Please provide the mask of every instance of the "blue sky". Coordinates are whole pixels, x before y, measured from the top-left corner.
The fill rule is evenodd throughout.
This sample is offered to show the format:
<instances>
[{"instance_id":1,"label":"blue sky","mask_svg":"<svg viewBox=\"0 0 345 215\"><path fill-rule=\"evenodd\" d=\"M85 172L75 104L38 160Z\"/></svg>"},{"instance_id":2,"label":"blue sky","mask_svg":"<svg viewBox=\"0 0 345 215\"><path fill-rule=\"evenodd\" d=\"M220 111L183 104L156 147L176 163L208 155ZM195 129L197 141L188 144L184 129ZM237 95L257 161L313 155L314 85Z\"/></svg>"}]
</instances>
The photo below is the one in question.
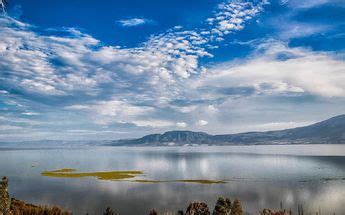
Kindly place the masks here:
<instances>
[{"instance_id":1,"label":"blue sky","mask_svg":"<svg viewBox=\"0 0 345 215\"><path fill-rule=\"evenodd\" d=\"M10 0L0 18L0 141L12 141L54 139L72 140L113 139L137 137L151 133L159 133L169 130L185 130L204 131L212 134L272 130L306 125L333 116L345 113L345 2L341 0L289 0L271 1L173 0L159 1L155 0L97 1L46 1Z\"/></svg>"}]
</instances>

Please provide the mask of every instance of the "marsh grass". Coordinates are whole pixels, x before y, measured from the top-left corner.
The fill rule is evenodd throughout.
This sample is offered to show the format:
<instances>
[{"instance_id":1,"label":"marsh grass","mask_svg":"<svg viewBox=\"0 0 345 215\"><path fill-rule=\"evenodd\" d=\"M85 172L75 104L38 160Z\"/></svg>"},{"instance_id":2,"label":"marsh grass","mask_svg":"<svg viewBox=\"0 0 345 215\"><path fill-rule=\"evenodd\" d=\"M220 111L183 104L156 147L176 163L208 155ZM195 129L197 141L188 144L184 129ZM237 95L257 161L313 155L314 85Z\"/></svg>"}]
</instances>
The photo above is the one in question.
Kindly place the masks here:
<instances>
[{"instance_id":1,"label":"marsh grass","mask_svg":"<svg viewBox=\"0 0 345 215\"><path fill-rule=\"evenodd\" d=\"M76 170L74 169L61 169L57 170L51 171L46 171L41 173L42 176L58 178L76 178L91 177L95 177L99 179L100 180L117 180L128 179L133 178L139 175L141 175L144 173L141 171L115 171L95 172L89 172L85 173L81 172L76 172Z\"/></svg>"},{"instance_id":2,"label":"marsh grass","mask_svg":"<svg viewBox=\"0 0 345 215\"><path fill-rule=\"evenodd\" d=\"M59 173L65 173L72 172L76 172L76 169L68 168L63 168L65 169L54 170L56 171L52 171L50 172Z\"/></svg>"},{"instance_id":3,"label":"marsh grass","mask_svg":"<svg viewBox=\"0 0 345 215\"><path fill-rule=\"evenodd\" d=\"M60 169L52 171L46 171L41 173L41 175L46 177L61 178L78 178L91 177L95 177L100 180L107 180L114 181L121 180L133 182L144 183L172 183L176 182L185 183L211 184L223 184L228 182L221 180L213 180L201 179L196 180L190 179L168 180L148 180L144 179L130 180L124 180L127 179L132 179L138 176L142 176L144 173L141 171L115 171L93 172L79 172L75 169L67 168L63 168L65 169Z\"/></svg>"}]
</instances>

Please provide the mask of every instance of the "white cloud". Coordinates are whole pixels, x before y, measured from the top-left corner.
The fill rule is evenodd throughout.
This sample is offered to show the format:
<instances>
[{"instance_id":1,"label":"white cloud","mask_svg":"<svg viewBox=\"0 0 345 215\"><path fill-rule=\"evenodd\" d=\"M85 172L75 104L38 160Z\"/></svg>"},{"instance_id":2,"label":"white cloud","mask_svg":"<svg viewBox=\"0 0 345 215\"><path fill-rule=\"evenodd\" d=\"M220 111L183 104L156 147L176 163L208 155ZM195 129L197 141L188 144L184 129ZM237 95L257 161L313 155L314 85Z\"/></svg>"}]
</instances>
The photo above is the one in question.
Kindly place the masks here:
<instances>
[{"instance_id":1,"label":"white cloud","mask_svg":"<svg viewBox=\"0 0 345 215\"><path fill-rule=\"evenodd\" d=\"M132 123L140 127L154 127L152 128L167 127L174 126L175 124L173 122L165 120L157 120L153 119L151 120L138 120L132 121Z\"/></svg>"},{"instance_id":2,"label":"white cloud","mask_svg":"<svg viewBox=\"0 0 345 215\"><path fill-rule=\"evenodd\" d=\"M290 7L297 8L303 8L301 9L316 7L333 1L336 2L338 1L330 0L306 0L302 1L296 0L282 0L282 3L285 4L289 5ZM339 2L341 2L340 0Z\"/></svg>"},{"instance_id":3,"label":"white cloud","mask_svg":"<svg viewBox=\"0 0 345 215\"><path fill-rule=\"evenodd\" d=\"M65 109L74 110L85 110L89 109L89 106L87 105L73 105L65 107Z\"/></svg>"},{"instance_id":4,"label":"white cloud","mask_svg":"<svg viewBox=\"0 0 345 215\"><path fill-rule=\"evenodd\" d=\"M35 33L32 26L8 17L1 17L0 22L1 31L0 52L4 57L0 63L1 71L10 74L0 80L12 86L16 86L22 90L45 95L51 95L64 96L76 93L82 93L93 96L103 92L102 85L106 84L119 90L135 86L159 94L163 92L168 96L176 95L178 86L182 81L205 71L199 64L199 59L203 57L213 57L206 49L212 36L198 31L182 31L180 26L159 35L154 35L144 44L135 48L123 48L115 46L102 46L98 40L73 28L65 29L69 36L52 36ZM235 24L234 30L242 29L246 20L258 13L264 3L260 2L256 5L240 2L234 3L229 2L219 5L218 11L213 19L217 20L211 26L213 30L222 32L226 34L228 30L224 25ZM150 22L151 21L142 17L119 21L126 26L132 26ZM140 80L140 86L138 86L138 80Z\"/></svg>"},{"instance_id":5,"label":"white cloud","mask_svg":"<svg viewBox=\"0 0 345 215\"><path fill-rule=\"evenodd\" d=\"M0 63L1 72L9 74L10 75L1 77L2 82L30 91L42 94L57 95L65 95L66 91L73 90L89 89L96 85L88 75L84 73L87 66L83 64L80 60L83 55L87 54L90 46L98 45L98 41L88 36L70 29L71 37L67 37L41 36L31 31L31 26L8 17L0 17L0 24L1 28L0 35L2 39L0 42L0 52L3 57ZM53 60L65 65L66 66L57 67L50 62Z\"/></svg>"},{"instance_id":6,"label":"white cloud","mask_svg":"<svg viewBox=\"0 0 345 215\"><path fill-rule=\"evenodd\" d=\"M85 105L74 105L65 107L65 109L74 110L81 110L85 111L90 114L90 117L93 118L93 123L104 125L108 125L114 123L131 123L142 126L144 125L144 121L141 120L141 117L150 116L154 113L155 109L151 107L147 106L141 106L133 104L125 100L119 100L115 98L111 100L99 101L91 104ZM160 121L149 121L152 123Z\"/></svg>"},{"instance_id":7,"label":"white cloud","mask_svg":"<svg viewBox=\"0 0 345 215\"><path fill-rule=\"evenodd\" d=\"M345 97L345 62L336 58L329 53L319 52L315 52L301 48L288 48L285 44L277 42L269 42L261 46L261 50L257 52L253 57L248 60L243 62L233 62L219 65L209 69L209 73L195 83L194 87L208 87L210 88L218 86L229 87L251 87L255 89L257 94L286 93L305 93L325 97Z\"/></svg>"},{"instance_id":8,"label":"white cloud","mask_svg":"<svg viewBox=\"0 0 345 215\"><path fill-rule=\"evenodd\" d=\"M23 112L22 115L30 116L34 116L41 115L39 113L31 112Z\"/></svg>"},{"instance_id":9,"label":"white cloud","mask_svg":"<svg viewBox=\"0 0 345 215\"><path fill-rule=\"evenodd\" d=\"M0 0L0 8L1 12L0 10L1 13L5 13L5 7L6 9L5 0Z\"/></svg>"},{"instance_id":10,"label":"white cloud","mask_svg":"<svg viewBox=\"0 0 345 215\"><path fill-rule=\"evenodd\" d=\"M123 26L126 27L130 27L142 25L150 23L153 23L153 21L149 19L141 18L133 18L129 19L121 20L117 21Z\"/></svg>"},{"instance_id":11,"label":"white cloud","mask_svg":"<svg viewBox=\"0 0 345 215\"><path fill-rule=\"evenodd\" d=\"M138 106L132 105L126 102L122 101L114 100L110 100L112 101L104 101L100 102L97 104L92 106L92 109L96 110L100 115L117 117L118 116L124 116L128 117L146 114L153 111L153 108L145 106Z\"/></svg>"},{"instance_id":12,"label":"white cloud","mask_svg":"<svg viewBox=\"0 0 345 215\"><path fill-rule=\"evenodd\" d=\"M178 122L177 121L176 126L182 128L186 128L188 126L187 123L183 122Z\"/></svg>"},{"instance_id":13,"label":"white cloud","mask_svg":"<svg viewBox=\"0 0 345 215\"><path fill-rule=\"evenodd\" d=\"M245 1L227 1L218 5L218 9L214 16L214 17L207 19L208 24L212 26L212 28L210 31L212 40L222 41L224 36L233 32L242 30L245 26L246 22L252 19L256 16L263 11L263 6L269 3L264 0L256 3ZM204 35L208 33L203 32Z\"/></svg>"},{"instance_id":14,"label":"white cloud","mask_svg":"<svg viewBox=\"0 0 345 215\"><path fill-rule=\"evenodd\" d=\"M210 114L214 114L218 112L218 108L215 107L215 105L208 105L206 109L206 112Z\"/></svg>"},{"instance_id":15,"label":"white cloud","mask_svg":"<svg viewBox=\"0 0 345 215\"><path fill-rule=\"evenodd\" d=\"M153 35L144 43L137 47L127 48L116 46L103 46L98 40L75 29L66 29L67 36L57 36L35 33L33 26L8 18L0 18L0 53L3 57L0 62L0 81L14 89L37 94L43 98L51 99L78 98L74 101L69 101L70 106L65 107L62 111L77 114L92 125L109 128L120 123L122 127L129 126L142 131L160 131L178 127L198 130L202 128L208 131L226 133L235 129L229 123L245 117L243 113L257 115L259 111L249 108L259 106L264 110L271 108L256 101L252 103L245 101L245 96L240 93L235 95L223 93L217 90L222 88L235 89L253 89L251 96L257 98L291 94L306 95L310 94L324 98L337 97L345 97L344 76L344 62L338 59L333 53L317 52L300 48L289 48L286 44L275 42L260 43L256 52L244 61L233 61L223 64L216 64L206 69L199 64L202 57L212 57L208 50L216 47L214 42L223 40L226 35L243 29L248 21L254 19L262 11L266 2L253 3L241 1L228 1L219 6L213 17L208 20L209 25L204 29L186 30L180 27L176 27L158 35ZM244 123L241 131L251 128L266 129L270 127L282 128L293 125L283 118L272 123L274 116L261 123ZM31 113L25 109L17 113ZM297 125L299 119L291 119ZM312 34L312 30L304 29ZM201 88L207 89L201 93ZM62 116L54 116L55 119Z\"/></svg>"},{"instance_id":16,"label":"white cloud","mask_svg":"<svg viewBox=\"0 0 345 215\"><path fill-rule=\"evenodd\" d=\"M170 32L151 37L146 43L139 47L128 49L111 46L100 46L99 41L74 29L67 29L71 36L63 37L39 35L31 30L31 26L3 16L0 20L1 32L0 53L4 56L0 63L1 72L5 72L10 75L0 77L2 81L12 86L16 86L22 90L48 95L69 95L75 92L82 92L90 95L94 95L102 91L101 85L105 83L118 89L136 86L151 91L156 91L160 93L164 91L170 94L171 90L160 90L168 87L199 72L198 58L211 55L201 46L207 42L194 31Z\"/></svg>"},{"instance_id":17,"label":"white cloud","mask_svg":"<svg viewBox=\"0 0 345 215\"><path fill-rule=\"evenodd\" d=\"M183 28L183 26L181 26L177 25L179 26L174 26L175 31L176 30L179 30Z\"/></svg>"},{"instance_id":18,"label":"white cloud","mask_svg":"<svg viewBox=\"0 0 345 215\"><path fill-rule=\"evenodd\" d=\"M310 125L316 122L293 122L289 121L291 122L271 122L260 124L258 124L252 125L252 128L249 128L257 131L268 131L286 129L293 128ZM246 129L248 130L248 129L248 125Z\"/></svg>"},{"instance_id":19,"label":"white cloud","mask_svg":"<svg viewBox=\"0 0 345 215\"><path fill-rule=\"evenodd\" d=\"M271 24L278 30L278 34L277 37L281 39L286 40L293 38L298 38L307 37L312 35L319 34L326 32L332 28L330 25L313 23L306 23L294 21L291 20L291 13L290 16L282 16L279 18L275 18L271 21L270 25Z\"/></svg>"},{"instance_id":20,"label":"white cloud","mask_svg":"<svg viewBox=\"0 0 345 215\"><path fill-rule=\"evenodd\" d=\"M41 121L33 120L25 118L15 117L6 117L0 116L0 119L1 123L6 124L19 124L31 127L31 126L35 126L43 124L42 123Z\"/></svg>"},{"instance_id":21,"label":"white cloud","mask_svg":"<svg viewBox=\"0 0 345 215\"><path fill-rule=\"evenodd\" d=\"M208 124L208 121L204 120L200 120L195 124L199 126L204 126Z\"/></svg>"},{"instance_id":22,"label":"white cloud","mask_svg":"<svg viewBox=\"0 0 345 215\"><path fill-rule=\"evenodd\" d=\"M175 108L176 110L181 112L182 113L189 113L195 111L197 109L197 105L192 105L194 106L187 106L177 107Z\"/></svg>"},{"instance_id":23,"label":"white cloud","mask_svg":"<svg viewBox=\"0 0 345 215\"><path fill-rule=\"evenodd\" d=\"M16 126L6 125L0 125L0 131L10 131L15 130L15 131L23 129L23 127Z\"/></svg>"}]
</instances>

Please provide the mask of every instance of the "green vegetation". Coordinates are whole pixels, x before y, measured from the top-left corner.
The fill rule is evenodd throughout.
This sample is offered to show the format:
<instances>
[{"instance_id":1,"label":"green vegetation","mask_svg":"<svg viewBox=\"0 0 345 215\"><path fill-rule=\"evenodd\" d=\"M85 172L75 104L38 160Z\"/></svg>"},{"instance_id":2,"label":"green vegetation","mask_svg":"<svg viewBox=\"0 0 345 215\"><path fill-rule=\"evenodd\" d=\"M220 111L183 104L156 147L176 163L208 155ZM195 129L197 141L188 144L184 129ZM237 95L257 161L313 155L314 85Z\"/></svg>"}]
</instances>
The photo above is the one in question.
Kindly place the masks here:
<instances>
[{"instance_id":1,"label":"green vegetation","mask_svg":"<svg viewBox=\"0 0 345 215\"><path fill-rule=\"evenodd\" d=\"M230 213L232 206L231 200L229 198L219 197L216 203L214 210L213 215L226 215L230 214Z\"/></svg>"},{"instance_id":2,"label":"green vegetation","mask_svg":"<svg viewBox=\"0 0 345 215\"><path fill-rule=\"evenodd\" d=\"M46 171L41 173L42 176L60 178L75 178L92 177L96 177L101 180L117 180L133 178L139 175L143 174L143 172L141 171L117 171L97 172L90 172L86 173L80 172L76 172L76 170L72 169L58 169L60 170L50 171Z\"/></svg>"},{"instance_id":3,"label":"green vegetation","mask_svg":"<svg viewBox=\"0 0 345 215\"><path fill-rule=\"evenodd\" d=\"M60 173L75 172L76 170L77 169L66 168L62 169L59 169L54 171L50 171L56 173Z\"/></svg>"},{"instance_id":4,"label":"green vegetation","mask_svg":"<svg viewBox=\"0 0 345 215\"><path fill-rule=\"evenodd\" d=\"M238 199L235 199L232 206L231 211L230 215L231 214L232 215L242 215L244 214L241 203Z\"/></svg>"}]
</instances>

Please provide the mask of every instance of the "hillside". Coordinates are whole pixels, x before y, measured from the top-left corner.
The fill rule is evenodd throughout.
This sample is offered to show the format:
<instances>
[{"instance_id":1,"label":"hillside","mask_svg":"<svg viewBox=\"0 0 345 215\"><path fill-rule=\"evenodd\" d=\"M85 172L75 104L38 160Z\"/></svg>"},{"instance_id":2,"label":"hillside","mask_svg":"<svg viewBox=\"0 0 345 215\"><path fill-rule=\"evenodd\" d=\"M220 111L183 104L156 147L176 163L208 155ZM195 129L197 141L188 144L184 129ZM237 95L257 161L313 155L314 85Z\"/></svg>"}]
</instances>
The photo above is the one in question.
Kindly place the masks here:
<instances>
[{"instance_id":1,"label":"hillside","mask_svg":"<svg viewBox=\"0 0 345 215\"><path fill-rule=\"evenodd\" d=\"M260 144L299 144L303 143L310 144L345 144L345 115L340 115L318 123L307 126L290 129L264 132L251 132L235 134L211 135L203 132L183 131L169 131L162 134L153 134L142 137L143 138L112 141L111 145L115 146L118 145L129 145L134 146L138 145L145 146L154 146L177 145L196 144L219 145L234 145L243 144L247 145Z\"/></svg>"}]
</instances>

